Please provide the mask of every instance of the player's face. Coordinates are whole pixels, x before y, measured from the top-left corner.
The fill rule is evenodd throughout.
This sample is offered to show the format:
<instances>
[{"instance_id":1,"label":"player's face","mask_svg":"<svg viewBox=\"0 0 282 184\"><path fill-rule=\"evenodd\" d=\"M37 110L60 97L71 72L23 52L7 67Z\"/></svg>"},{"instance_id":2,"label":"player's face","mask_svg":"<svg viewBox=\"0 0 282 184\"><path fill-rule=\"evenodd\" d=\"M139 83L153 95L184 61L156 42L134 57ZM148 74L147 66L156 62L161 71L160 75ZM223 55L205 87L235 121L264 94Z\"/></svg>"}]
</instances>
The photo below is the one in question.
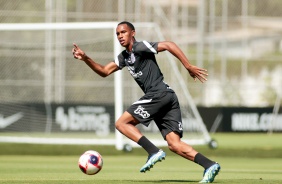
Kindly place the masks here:
<instances>
[{"instance_id":1,"label":"player's face","mask_svg":"<svg viewBox=\"0 0 282 184\"><path fill-rule=\"evenodd\" d=\"M135 36L135 31L130 29L126 24L122 24L120 25L116 28L116 32L117 38L122 46L128 48L132 43L133 45L133 39L134 41L133 37Z\"/></svg>"}]
</instances>

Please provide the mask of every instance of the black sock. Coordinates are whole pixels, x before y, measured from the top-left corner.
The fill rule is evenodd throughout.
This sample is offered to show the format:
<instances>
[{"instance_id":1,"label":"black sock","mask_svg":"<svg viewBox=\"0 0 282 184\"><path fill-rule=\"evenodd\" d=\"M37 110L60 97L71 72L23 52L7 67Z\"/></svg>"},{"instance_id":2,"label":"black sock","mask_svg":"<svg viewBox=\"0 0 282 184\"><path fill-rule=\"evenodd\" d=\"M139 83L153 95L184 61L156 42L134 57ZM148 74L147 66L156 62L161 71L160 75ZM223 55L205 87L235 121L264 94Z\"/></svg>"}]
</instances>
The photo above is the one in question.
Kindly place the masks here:
<instances>
[{"instance_id":1,"label":"black sock","mask_svg":"<svg viewBox=\"0 0 282 184\"><path fill-rule=\"evenodd\" d=\"M141 146L147 151L149 155L153 154L159 151L159 148L158 148L152 143L144 136L142 136L137 143Z\"/></svg>"},{"instance_id":2,"label":"black sock","mask_svg":"<svg viewBox=\"0 0 282 184\"><path fill-rule=\"evenodd\" d=\"M213 165L215 162L210 160L204 156L200 153L198 153L195 155L194 162L200 165L206 169Z\"/></svg>"}]
</instances>

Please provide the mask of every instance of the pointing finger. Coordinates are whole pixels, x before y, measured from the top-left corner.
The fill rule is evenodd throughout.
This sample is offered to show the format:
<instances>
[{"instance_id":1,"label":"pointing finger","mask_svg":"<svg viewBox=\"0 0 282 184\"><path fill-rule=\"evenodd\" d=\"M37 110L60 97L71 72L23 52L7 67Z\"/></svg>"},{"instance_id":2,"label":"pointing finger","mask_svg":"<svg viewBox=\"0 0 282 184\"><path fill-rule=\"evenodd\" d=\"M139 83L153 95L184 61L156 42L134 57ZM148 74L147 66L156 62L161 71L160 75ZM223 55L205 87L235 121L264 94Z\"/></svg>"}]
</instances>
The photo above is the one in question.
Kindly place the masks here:
<instances>
[{"instance_id":1,"label":"pointing finger","mask_svg":"<svg viewBox=\"0 0 282 184\"><path fill-rule=\"evenodd\" d=\"M73 45L76 49L80 48L76 45L78 44L73 43Z\"/></svg>"}]
</instances>

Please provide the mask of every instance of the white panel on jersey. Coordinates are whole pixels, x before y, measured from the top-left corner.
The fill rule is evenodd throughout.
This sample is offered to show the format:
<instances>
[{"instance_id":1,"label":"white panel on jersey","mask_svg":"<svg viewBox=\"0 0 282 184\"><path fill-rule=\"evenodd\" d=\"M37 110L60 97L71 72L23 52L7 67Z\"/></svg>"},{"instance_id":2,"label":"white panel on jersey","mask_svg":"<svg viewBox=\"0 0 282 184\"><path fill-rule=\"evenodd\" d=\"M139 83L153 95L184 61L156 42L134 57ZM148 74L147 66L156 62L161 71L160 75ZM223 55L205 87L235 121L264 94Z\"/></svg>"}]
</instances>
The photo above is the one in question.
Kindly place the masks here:
<instances>
[{"instance_id":1,"label":"white panel on jersey","mask_svg":"<svg viewBox=\"0 0 282 184\"><path fill-rule=\"evenodd\" d=\"M150 100L142 100L134 102L133 104L141 104L148 103L152 101L152 99L148 99Z\"/></svg>"},{"instance_id":2,"label":"white panel on jersey","mask_svg":"<svg viewBox=\"0 0 282 184\"><path fill-rule=\"evenodd\" d=\"M114 61L117 66L119 67L119 61L117 56Z\"/></svg>"},{"instance_id":3,"label":"white panel on jersey","mask_svg":"<svg viewBox=\"0 0 282 184\"><path fill-rule=\"evenodd\" d=\"M144 39L143 43L154 53L157 54L157 51L153 48L151 44L150 44L146 41Z\"/></svg>"}]
</instances>

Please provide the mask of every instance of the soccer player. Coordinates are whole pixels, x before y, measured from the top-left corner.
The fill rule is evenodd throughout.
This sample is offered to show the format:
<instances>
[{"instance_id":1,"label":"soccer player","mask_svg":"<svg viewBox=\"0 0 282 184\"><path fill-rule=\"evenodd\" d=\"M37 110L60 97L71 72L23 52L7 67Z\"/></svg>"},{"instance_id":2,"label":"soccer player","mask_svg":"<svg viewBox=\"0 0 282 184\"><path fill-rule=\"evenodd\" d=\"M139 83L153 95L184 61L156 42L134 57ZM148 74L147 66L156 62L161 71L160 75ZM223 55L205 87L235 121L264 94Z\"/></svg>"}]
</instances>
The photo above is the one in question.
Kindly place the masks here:
<instances>
[{"instance_id":1,"label":"soccer player","mask_svg":"<svg viewBox=\"0 0 282 184\"><path fill-rule=\"evenodd\" d=\"M92 70L102 77L106 77L114 72L126 67L134 79L145 94L137 101L132 104L121 116L115 123L116 129L120 131L125 136L137 143L148 152L148 159L144 166L141 167L140 172L144 172L148 171L159 161L163 160L166 155L164 151L158 148L140 132L136 125L140 123L146 126L153 120L154 120L160 131L163 137L167 142L169 149L179 155L204 167L204 176L200 183L211 183L221 168L219 164L207 158L187 144L181 140L183 134L181 114L179 103L175 92L164 82L164 78L157 63L155 56L158 52L168 51L178 59L188 71L191 77L202 82L206 81L207 70L198 67L191 64L178 46L174 42L166 41L158 42L136 41L135 36L136 32L134 27L130 22L124 21L118 24L116 30L116 35L119 42L125 49L116 57L114 61L104 65L99 64L93 60L82 50L74 42L74 47L72 51L74 58L84 61Z\"/></svg>"}]
</instances>

